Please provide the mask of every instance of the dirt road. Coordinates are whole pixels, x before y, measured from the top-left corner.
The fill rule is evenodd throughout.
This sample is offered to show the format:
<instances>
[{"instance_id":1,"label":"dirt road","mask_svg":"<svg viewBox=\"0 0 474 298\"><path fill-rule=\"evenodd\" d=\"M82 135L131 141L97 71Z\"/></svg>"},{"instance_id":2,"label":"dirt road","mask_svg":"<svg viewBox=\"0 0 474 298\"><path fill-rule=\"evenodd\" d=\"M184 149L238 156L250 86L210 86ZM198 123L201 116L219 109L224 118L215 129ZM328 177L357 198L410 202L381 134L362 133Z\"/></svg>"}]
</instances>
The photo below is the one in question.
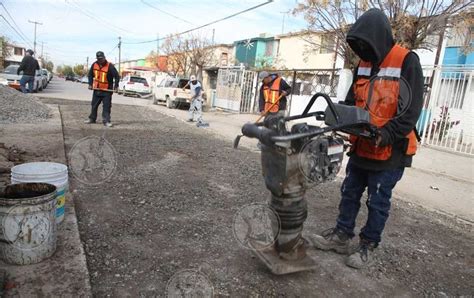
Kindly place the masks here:
<instances>
[{"instance_id":1,"label":"dirt road","mask_svg":"<svg viewBox=\"0 0 474 298\"><path fill-rule=\"evenodd\" d=\"M116 126L105 131L102 125L86 125L81 122L88 115L89 105L85 102L44 100L49 103L59 103L62 114L67 152L83 137L103 135L115 151L116 168L109 181L98 185L85 184L73 179L71 184L76 200L81 238L86 251L93 292L96 296L114 296L161 295L176 275L188 269L197 270L207 279L201 281L204 286L211 286L217 296L327 296L450 295L472 295L474 291L474 240L472 227L400 201L395 201L382 244L378 251L377 264L369 270L356 271L345 267L343 256L315 251L309 253L321 265L316 271L283 276L274 276L247 250L240 246L233 236L233 217L238 210L250 203L267 201L268 195L262 179L258 153L242 150L233 150L231 144L220 140L204 129L199 129L143 107L115 105L112 110L112 118ZM307 234L319 232L333 225L337 210L340 182L333 182L308 192L309 218L304 227ZM359 218L359 227L367 215L365 211Z\"/></svg>"}]
</instances>

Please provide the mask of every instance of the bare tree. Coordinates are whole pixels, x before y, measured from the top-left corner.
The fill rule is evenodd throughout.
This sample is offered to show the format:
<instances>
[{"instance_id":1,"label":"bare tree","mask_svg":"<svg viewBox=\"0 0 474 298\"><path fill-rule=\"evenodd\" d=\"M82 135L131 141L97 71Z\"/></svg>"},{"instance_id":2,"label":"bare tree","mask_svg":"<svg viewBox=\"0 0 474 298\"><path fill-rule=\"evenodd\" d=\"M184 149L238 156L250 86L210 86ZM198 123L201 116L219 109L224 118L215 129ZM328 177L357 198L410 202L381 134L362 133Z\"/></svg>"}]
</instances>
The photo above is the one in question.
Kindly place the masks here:
<instances>
[{"instance_id":1,"label":"bare tree","mask_svg":"<svg viewBox=\"0 0 474 298\"><path fill-rule=\"evenodd\" d=\"M336 40L336 47L333 43L325 44L319 39L309 39L308 41L315 50L326 47L333 47L327 50L335 50L337 55L344 59L346 67L354 67L357 63L357 59L344 39L350 27L363 12L370 8L377 8L382 10L390 20L395 41L410 49L430 49L434 46L429 36L439 34L447 28L450 18L459 14L470 5L470 0L450 0L446 1L432 0L372 0L350 1L338 0L332 1L326 0L302 0L292 12L296 15L303 15L308 24L308 33L328 34Z\"/></svg>"},{"instance_id":2,"label":"bare tree","mask_svg":"<svg viewBox=\"0 0 474 298\"><path fill-rule=\"evenodd\" d=\"M162 46L162 50L168 57L168 65L170 70L177 74L187 75L192 74L196 74L201 80L204 67L213 65L211 64L216 60L214 56L214 49L210 40L209 39L198 34L179 35L172 35L168 36Z\"/></svg>"},{"instance_id":3,"label":"bare tree","mask_svg":"<svg viewBox=\"0 0 474 298\"><path fill-rule=\"evenodd\" d=\"M11 54L10 50L8 46L8 41L6 37L0 36L0 70L3 70L5 66L5 58L9 56Z\"/></svg>"},{"instance_id":4,"label":"bare tree","mask_svg":"<svg viewBox=\"0 0 474 298\"><path fill-rule=\"evenodd\" d=\"M168 64L168 70L176 74L187 75L190 69L189 60L189 56L187 43L181 36L169 35L165 40L161 47L164 54L168 56L167 62Z\"/></svg>"},{"instance_id":5,"label":"bare tree","mask_svg":"<svg viewBox=\"0 0 474 298\"><path fill-rule=\"evenodd\" d=\"M216 60L214 56L214 50L211 40L199 34L190 34L187 39L188 43L187 42L188 48L190 61L195 73L198 78L202 80L204 67L209 66L213 66L212 63Z\"/></svg>"}]
</instances>

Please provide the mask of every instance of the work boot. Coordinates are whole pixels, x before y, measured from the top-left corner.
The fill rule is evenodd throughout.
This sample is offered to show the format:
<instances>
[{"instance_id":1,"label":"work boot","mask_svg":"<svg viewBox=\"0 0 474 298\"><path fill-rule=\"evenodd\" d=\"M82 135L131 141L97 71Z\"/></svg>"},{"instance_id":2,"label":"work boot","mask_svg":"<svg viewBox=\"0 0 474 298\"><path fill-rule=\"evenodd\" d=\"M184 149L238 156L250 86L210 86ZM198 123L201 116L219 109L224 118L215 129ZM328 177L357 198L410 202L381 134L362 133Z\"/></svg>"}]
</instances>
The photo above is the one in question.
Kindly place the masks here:
<instances>
[{"instance_id":1,"label":"work boot","mask_svg":"<svg viewBox=\"0 0 474 298\"><path fill-rule=\"evenodd\" d=\"M338 253L343 254L348 254L349 252L350 237L346 233L341 230L337 228L332 228L327 230L323 231L321 235L310 236L310 240L315 247L321 250L327 251L332 250Z\"/></svg>"},{"instance_id":2,"label":"work boot","mask_svg":"<svg viewBox=\"0 0 474 298\"><path fill-rule=\"evenodd\" d=\"M362 269L368 267L374 263L374 259L375 249L377 245L375 242L371 242L367 240L361 238L358 246L352 254L347 257L346 261L346 265L353 268L358 269Z\"/></svg>"},{"instance_id":3,"label":"work boot","mask_svg":"<svg viewBox=\"0 0 474 298\"><path fill-rule=\"evenodd\" d=\"M113 127L113 124L111 122L107 122L103 124L105 125L103 126L109 127Z\"/></svg>"},{"instance_id":4,"label":"work boot","mask_svg":"<svg viewBox=\"0 0 474 298\"><path fill-rule=\"evenodd\" d=\"M209 127L209 124L205 122L199 122L195 125L198 127Z\"/></svg>"},{"instance_id":5,"label":"work boot","mask_svg":"<svg viewBox=\"0 0 474 298\"><path fill-rule=\"evenodd\" d=\"M92 124L96 122L90 119L88 119L83 121L85 122L83 123L88 124Z\"/></svg>"}]
</instances>

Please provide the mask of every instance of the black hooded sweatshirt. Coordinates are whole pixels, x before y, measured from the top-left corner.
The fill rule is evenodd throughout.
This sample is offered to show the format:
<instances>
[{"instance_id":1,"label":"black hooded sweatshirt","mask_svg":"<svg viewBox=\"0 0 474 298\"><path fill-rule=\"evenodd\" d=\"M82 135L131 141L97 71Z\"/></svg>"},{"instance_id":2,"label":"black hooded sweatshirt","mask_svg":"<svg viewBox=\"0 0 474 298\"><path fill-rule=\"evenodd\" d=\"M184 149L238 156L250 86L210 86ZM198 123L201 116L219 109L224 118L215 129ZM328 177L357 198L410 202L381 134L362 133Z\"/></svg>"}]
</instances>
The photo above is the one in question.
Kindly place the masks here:
<instances>
[{"instance_id":1,"label":"black hooded sweatshirt","mask_svg":"<svg viewBox=\"0 0 474 298\"><path fill-rule=\"evenodd\" d=\"M22 60L20 65L18 69L17 70L17 75L18 73L19 75L22 70L24 75L35 76L37 70L41 69L40 68L38 61L33 57L29 55L26 55Z\"/></svg>"},{"instance_id":2,"label":"black hooded sweatshirt","mask_svg":"<svg viewBox=\"0 0 474 298\"><path fill-rule=\"evenodd\" d=\"M376 171L407 167L411 166L412 161L412 157L405 154L408 141L406 137L414 128L420 115L423 103L423 89L424 85L422 69L418 57L414 52L410 52L405 58L401 71L401 76L409 86L409 91L411 94L411 102L402 114L388 121L379 131L382 138L381 146L392 145L392 157L385 161L373 160L357 156L355 153L350 154L351 158L355 165L364 169ZM383 12L377 9L370 9L357 19L349 31L346 40L354 52L362 59L372 63L372 69L371 76L376 75L379 70L380 65L395 43L393 38L390 24L388 19ZM349 105L355 105L354 91L352 85L345 99L345 103ZM357 40L367 43L368 49L364 50L361 49ZM353 85L356 79L357 67L354 73L354 78Z\"/></svg>"}]
</instances>

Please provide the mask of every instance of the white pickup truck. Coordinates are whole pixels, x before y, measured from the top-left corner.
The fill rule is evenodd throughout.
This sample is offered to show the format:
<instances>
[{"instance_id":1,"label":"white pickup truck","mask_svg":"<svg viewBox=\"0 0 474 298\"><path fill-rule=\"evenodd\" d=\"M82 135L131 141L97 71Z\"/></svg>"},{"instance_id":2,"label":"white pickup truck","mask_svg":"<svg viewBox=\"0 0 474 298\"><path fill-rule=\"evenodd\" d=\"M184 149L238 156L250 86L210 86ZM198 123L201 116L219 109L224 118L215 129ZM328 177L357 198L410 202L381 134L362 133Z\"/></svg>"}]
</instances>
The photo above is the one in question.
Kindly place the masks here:
<instances>
[{"instance_id":1,"label":"white pickup truck","mask_svg":"<svg viewBox=\"0 0 474 298\"><path fill-rule=\"evenodd\" d=\"M181 79L168 77L161 80L153 91L153 103L156 104L161 103L165 103L168 108L176 108L183 104L189 104L191 99L190 89L188 85L184 91L182 89L187 83L189 79Z\"/></svg>"}]
</instances>

